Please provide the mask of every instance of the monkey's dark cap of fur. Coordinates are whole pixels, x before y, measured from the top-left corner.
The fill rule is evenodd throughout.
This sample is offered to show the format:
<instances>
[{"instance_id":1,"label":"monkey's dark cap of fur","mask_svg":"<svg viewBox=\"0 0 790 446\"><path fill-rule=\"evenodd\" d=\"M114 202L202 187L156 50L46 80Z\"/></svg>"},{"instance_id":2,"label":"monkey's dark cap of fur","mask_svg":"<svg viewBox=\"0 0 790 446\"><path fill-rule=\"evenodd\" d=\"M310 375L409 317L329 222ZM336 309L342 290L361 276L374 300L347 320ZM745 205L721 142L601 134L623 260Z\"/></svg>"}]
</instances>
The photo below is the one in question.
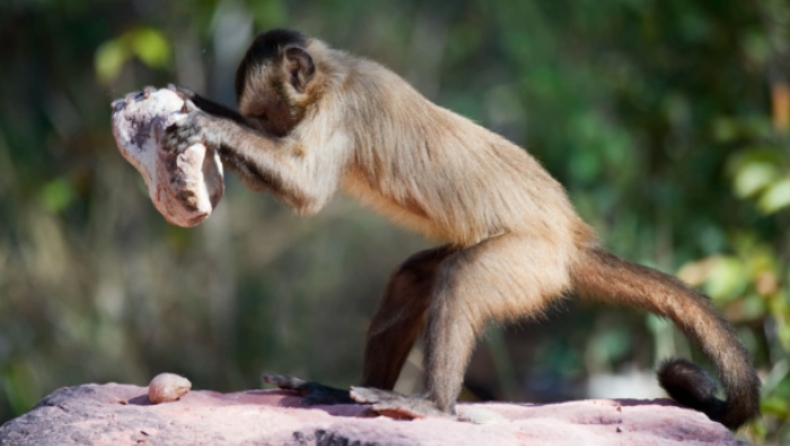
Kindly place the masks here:
<instances>
[{"instance_id":1,"label":"monkey's dark cap of fur","mask_svg":"<svg viewBox=\"0 0 790 446\"><path fill-rule=\"evenodd\" d=\"M276 29L261 33L255 38L236 72L235 88L238 99L245 86L249 66L256 66L279 57L283 48L290 45L294 45L305 46L308 39L302 34L296 31L288 29Z\"/></svg>"}]
</instances>

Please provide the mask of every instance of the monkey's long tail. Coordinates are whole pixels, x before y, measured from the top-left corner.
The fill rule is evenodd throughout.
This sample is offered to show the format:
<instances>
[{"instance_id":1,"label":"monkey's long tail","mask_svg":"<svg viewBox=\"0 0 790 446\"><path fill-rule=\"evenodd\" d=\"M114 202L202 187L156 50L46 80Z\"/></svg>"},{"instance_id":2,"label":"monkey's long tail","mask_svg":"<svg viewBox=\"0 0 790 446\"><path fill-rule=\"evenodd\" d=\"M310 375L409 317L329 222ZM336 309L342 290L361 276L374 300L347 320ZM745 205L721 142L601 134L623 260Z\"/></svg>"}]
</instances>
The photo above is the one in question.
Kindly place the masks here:
<instances>
[{"instance_id":1,"label":"monkey's long tail","mask_svg":"<svg viewBox=\"0 0 790 446\"><path fill-rule=\"evenodd\" d=\"M680 358L668 360L661 365L658 372L659 382L672 398L684 405L703 412L710 418L721 423L731 429L736 429L759 413L760 382L753 367L748 353L735 336L730 326L712 306L709 298L687 286L673 277L652 269L625 261L599 248L590 248L585 250L572 272L575 289L580 297L621 304L646 310L661 316L670 318L682 331L700 347L716 366L722 384L726 391L727 401L722 401L715 397L716 385L701 367Z\"/></svg>"}]
</instances>

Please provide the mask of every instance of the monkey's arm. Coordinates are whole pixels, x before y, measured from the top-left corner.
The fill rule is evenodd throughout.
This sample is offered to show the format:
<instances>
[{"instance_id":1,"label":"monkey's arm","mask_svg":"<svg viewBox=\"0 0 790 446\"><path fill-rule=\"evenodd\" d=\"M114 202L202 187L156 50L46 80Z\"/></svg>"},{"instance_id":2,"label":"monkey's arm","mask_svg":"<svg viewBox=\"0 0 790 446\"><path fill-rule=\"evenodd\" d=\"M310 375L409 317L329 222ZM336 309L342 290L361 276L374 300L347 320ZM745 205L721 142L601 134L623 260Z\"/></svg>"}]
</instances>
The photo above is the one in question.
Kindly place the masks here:
<instances>
[{"instance_id":1,"label":"monkey's arm","mask_svg":"<svg viewBox=\"0 0 790 446\"><path fill-rule=\"evenodd\" d=\"M213 116L228 119L235 122L240 125L251 127L250 122L236 111L202 96L184 87L168 84L167 88L175 92L185 101L190 101L201 110Z\"/></svg>"},{"instance_id":2,"label":"monkey's arm","mask_svg":"<svg viewBox=\"0 0 790 446\"><path fill-rule=\"evenodd\" d=\"M217 150L224 164L237 172L251 188L271 192L302 214L310 215L319 211L336 190L343 168L341 160L337 158L337 151L342 149L342 139L330 135L321 142L320 150L315 150L318 143L312 143L306 137L287 136L278 139L250 126L244 118L237 114L241 121L222 115L213 115L199 108L189 99L185 102L188 113L187 118L168 128L162 144L174 150L182 150L199 141Z\"/></svg>"},{"instance_id":3,"label":"monkey's arm","mask_svg":"<svg viewBox=\"0 0 790 446\"><path fill-rule=\"evenodd\" d=\"M241 114L222 105L204 97L184 87L168 84L167 88L176 93L187 103L185 107L193 105L202 111L214 117L226 119L245 127L252 127L250 121L244 118ZM231 154L228 150L224 150L220 147L215 147L219 152L224 165L237 173L249 188L258 191L270 189L253 167L238 157ZM166 145L178 145L180 141L168 141ZM152 92L154 87L147 87L144 93L149 94L149 88ZM173 133L180 130L173 128Z\"/></svg>"}]
</instances>

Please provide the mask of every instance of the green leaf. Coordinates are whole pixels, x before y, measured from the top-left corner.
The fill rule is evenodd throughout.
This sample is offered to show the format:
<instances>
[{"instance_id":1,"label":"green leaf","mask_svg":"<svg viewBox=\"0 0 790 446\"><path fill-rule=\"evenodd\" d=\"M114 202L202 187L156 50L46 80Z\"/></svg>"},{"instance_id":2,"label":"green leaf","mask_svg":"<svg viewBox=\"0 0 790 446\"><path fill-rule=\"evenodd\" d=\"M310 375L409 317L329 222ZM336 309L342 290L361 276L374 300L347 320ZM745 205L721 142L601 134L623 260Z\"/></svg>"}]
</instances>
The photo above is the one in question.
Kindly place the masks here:
<instances>
[{"instance_id":1,"label":"green leaf","mask_svg":"<svg viewBox=\"0 0 790 446\"><path fill-rule=\"evenodd\" d=\"M0 383L10 406L15 414L20 415L33 407L41 396L41 392L37 382L37 378L36 371L26 362L17 362L9 365L0 375Z\"/></svg>"},{"instance_id":2,"label":"green leaf","mask_svg":"<svg viewBox=\"0 0 790 446\"><path fill-rule=\"evenodd\" d=\"M123 65L130 55L124 45L117 40L111 40L101 45L96 51L94 59L94 68L97 76L100 81L106 83L114 79L117 75Z\"/></svg>"},{"instance_id":3,"label":"green leaf","mask_svg":"<svg viewBox=\"0 0 790 446\"><path fill-rule=\"evenodd\" d=\"M591 342L591 347L596 355L602 360L606 360L609 364L621 359L629 352L632 345L632 340L629 332L625 329L620 329L611 329L601 334L594 337Z\"/></svg>"},{"instance_id":4,"label":"green leaf","mask_svg":"<svg viewBox=\"0 0 790 446\"><path fill-rule=\"evenodd\" d=\"M165 67L170 57L171 49L169 43L162 33L152 28L141 28L133 31L128 34L128 40L131 51L141 59L144 63L153 68L160 68Z\"/></svg>"},{"instance_id":5,"label":"green leaf","mask_svg":"<svg viewBox=\"0 0 790 446\"><path fill-rule=\"evenodd\" d=\"M601 170L601 165L599 155L589 150L581 151L569 160L569 170L574 178L583 183L587 183L593 181L599 174Z\"/></svg>"},{"instance_id":6,"label":"green leaf","mask_svg":"<svg viewBox=\"0 0 790 446\"><path fill-rule=\"evenodd\" d=\"M784 418L790 416L790 414L788 411L788 402L781 398L773 397L764 399L761 403L760 406L761 411L765 414L769 414L777 416Z\"/></svg>"},{"instance_id":7,"label":"green leaf","mask_svg":"<svg viewBox=\"0 0 790 446\"><path fill-rule=\"evenodd\" d=\"M742 318L748 320L754 320L766 316L767 310L764 299L758 295L749 295L741 300L740 310Z\"/></svg>"},{"instance_id":8,"label":"green leaf","mask_svg":"<svg viewBox=\"0 0 790 446\"><path fill-rule=\"evenodd\" d=\"M774 213L786 207L790 206L790 178L786 178L771 185L761 196L758 202L758 206L764 213L769 214Z\"/></svg>"},{"instance_id":9,"label":"green leaf","mask_svg":"<svg viewBox=\"0 0 790 446\"><path fill-rule=\"evenodd\" d=\"M260 28L265 29L281 26L286 23L287 14L286 9L282 1L276 0L258 0L256 1L248 1L247 7L251 10L256 23Z\"/></svg>"},{"instance_id":10,"label":"green leaf","mask_svg":"<svg viewBox=\"0 0 790 446\"><path fill-rule=\"evenodd\" d=\"M742 45L747 56L760 65L764 64L771 56L772 51L770 42L767 39L764 33L758 32L750 32L743 40Z\"/></svg>"},{"instance_id":11,"label":"green leaf","mask_svg":"<svg viewBox=\"0 0 790 446\"><path fill-rule=\"evenodd\" d=\"M718 142L726 143L734 140L740 136L740 129L737 120L726 117L719 117L713 121L713 138Z\"/></svg>"},{"instance_id":12,"label":"green leaf","mask_svg":"<svg viewBox=\"0 0 790 446\"><path fill-rule=\"evenodd\" d=\"M785 161L785 156L782 148L771 146L758 145L746 147L742 150L730 156L727 165L727 170L728 174L733 176L737 175L738 171L743 168L748 164L760 162L764 163L768 163L778 167L783 165Z\"/></svg>"},{"instance_id":13,"label":"green leaf","mask_svg":"<svg viewBox=\"0 0 790 446\"><path fill-rule=\"evenodd\" d=\"M40 198L43 205L49 212L58 212L66 208L75 198L75 194L69 181L63 178L59 178L49 182L42 188Z\"/></svg>"},{"instance_id":14,"label":"green leaf","mask_svg":"<svg viewBox=\"0 0 790 446\"><path fill-rule=\"evenodd\" d=\"M735 176L734 185L736 195L741 198L745 198L756 194L764 189L779 178L780 174L779 170L773 163L759 161L757 162L750 162L743 165L739 168Z\"/></svg>"},{"instance_id":15,"label":"green leaf","mask_svg":"<svg viewBox=\"0 0 790 446\"><path fill-rule=\"evenodd\" d=\"M708 276L705 286L706 291L714 300L726 302L732 299L744 290L748 282L744 264L739 260L733 257L722 257L712 268Z\"/></svg>"}]
</instances>

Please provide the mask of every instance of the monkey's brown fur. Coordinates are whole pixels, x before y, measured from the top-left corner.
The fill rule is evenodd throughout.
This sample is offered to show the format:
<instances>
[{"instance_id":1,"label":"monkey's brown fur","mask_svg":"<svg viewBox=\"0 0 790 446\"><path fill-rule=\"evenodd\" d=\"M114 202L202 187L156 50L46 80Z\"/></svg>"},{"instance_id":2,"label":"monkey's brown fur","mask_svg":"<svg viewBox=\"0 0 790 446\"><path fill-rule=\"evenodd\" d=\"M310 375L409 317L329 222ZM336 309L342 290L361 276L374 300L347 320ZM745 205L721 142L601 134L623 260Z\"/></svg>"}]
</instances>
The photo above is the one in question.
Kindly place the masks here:
<instances>
[{"instance_id":1,"label":"monkey's brown fur","mask_svg":"<svg viewBox=\"0 0 790 446\"><path fill-rule=\"evenodd\" d=\"M759 383L747 353L705 297L670 276L648 268L626 262L602 250L592 230L575 213L563 189L528 152L463 117L431 103L398 76L375 62L357 58L291 31L277 30L258 35L239 67L236 80L240 116L194 94L188 94L197 106L184 123L171 129L168 143L179 149L199 140L219 148L223 161L256 190L268 190L306 216L320 211L339 187L395 220L429 237L446 241L448 245L413 255L393 273L367 335L363 385L391 390L416 336L425 327L427 396L441 411L452 412L476 338L489 319L506 320L534 317L565 295L630 305L672 319L715 363L728 396L725 403L714 398L715 388L701 369L686 361L672 360L659 369L660 382L674 398L735 429L758 413Z\"/></svg>"}]
</instances>

